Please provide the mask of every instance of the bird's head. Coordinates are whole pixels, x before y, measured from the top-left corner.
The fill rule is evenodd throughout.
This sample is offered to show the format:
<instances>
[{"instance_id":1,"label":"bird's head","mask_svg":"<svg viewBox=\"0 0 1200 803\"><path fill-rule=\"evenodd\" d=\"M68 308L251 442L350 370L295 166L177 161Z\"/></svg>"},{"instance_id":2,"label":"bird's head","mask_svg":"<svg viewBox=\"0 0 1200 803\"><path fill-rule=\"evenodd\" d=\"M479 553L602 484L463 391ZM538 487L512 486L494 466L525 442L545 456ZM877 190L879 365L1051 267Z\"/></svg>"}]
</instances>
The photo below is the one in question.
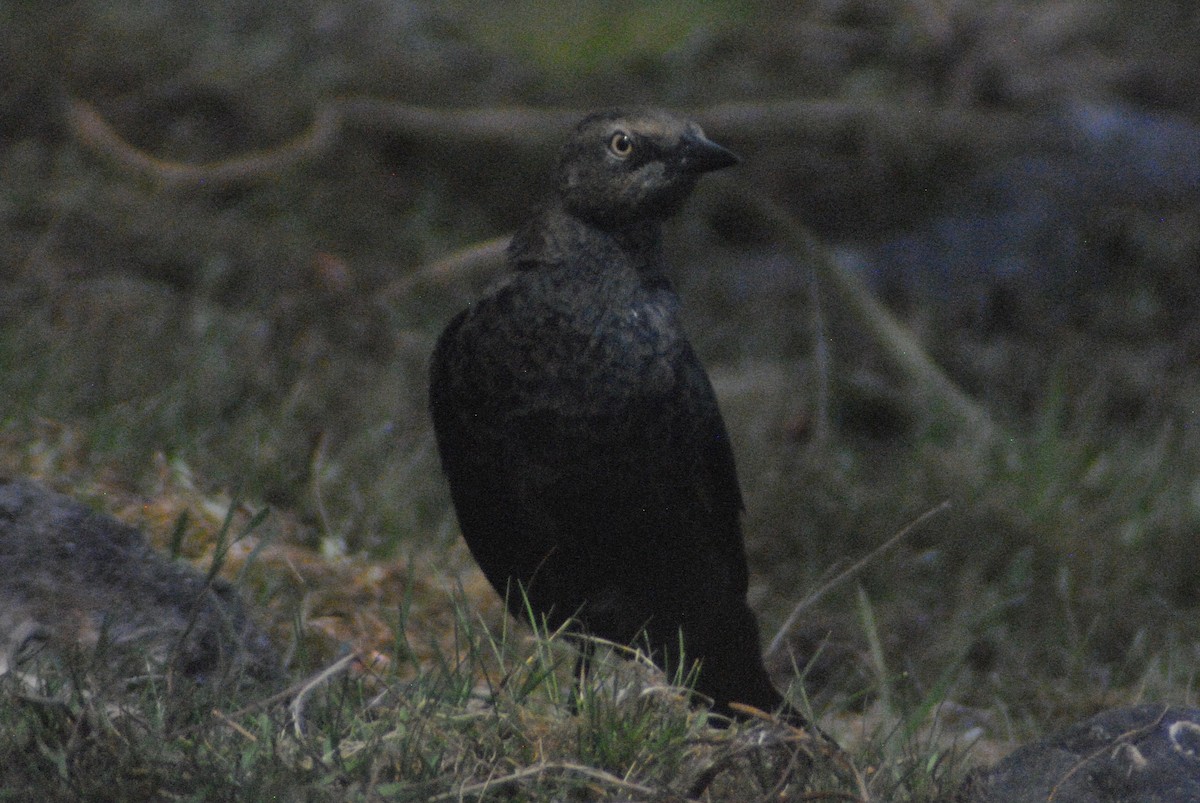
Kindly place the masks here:
<instances>
[{"instance_id":1,"label":"bird's head","mask_svg":"<svg viewBox=\"0 0 1200 803\"><path fill-rule=\"evenodd\" d=\"M692 191L700 174L735 165L740 160L732 152L708 139L697 124L660 111L609 111L592 114L579 123L563 149L558 166L557 189L567 211L579 218L606 228L622 227L642 220L660 220L677 212Z\"/></svg>"}]
</instances>

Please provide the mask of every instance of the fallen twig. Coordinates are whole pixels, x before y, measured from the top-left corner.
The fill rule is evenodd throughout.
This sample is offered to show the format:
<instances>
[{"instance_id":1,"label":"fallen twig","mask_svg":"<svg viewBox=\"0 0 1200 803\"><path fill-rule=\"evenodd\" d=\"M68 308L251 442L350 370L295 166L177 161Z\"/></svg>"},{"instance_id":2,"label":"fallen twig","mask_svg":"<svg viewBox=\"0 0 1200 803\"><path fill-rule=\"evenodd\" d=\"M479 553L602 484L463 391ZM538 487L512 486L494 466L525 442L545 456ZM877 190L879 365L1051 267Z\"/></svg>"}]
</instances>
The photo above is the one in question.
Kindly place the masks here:
<instances>
[{"instance_id":1,"label":"fallen twig","mask_svg":"<svg viewBox=\"0 0 1200 803\"><path fill-rule=\"evenodd\" d=\"M530 778L535 778L550 772L554 772L577 775L615 787L649 797L655 795L655 790L645 786L627 781L617 776L599 769L567 762L541 762L503 776L491 778L484 781L462 786L452 791L430 798L430 802L446 800L461 800L468 796L479 795L481 799L484 793Z\"/></svg>"},{"instance_id":2,"label":"fallen twig","mask_svg":"<svg viewBox=\"0 0 1200 803\"><path fill-rule=\"evenodd\" d=\"M944 501L923 513L877 547L809 595L795 606L772 640L766 652L767 657L774 656L782 647L785 642L787 634L799 619L803 612L812 606L831 590L857 573L884 552L898 543L936 515L945 511L951 506L949 500Z\"/></svg>"},{"instance_id":3,"label":"fallen twig","mask_svg":"<svg viewBox=\"0 0 1200 803\"><path fill-rule=\"evenodd\" d=\"M296 693L289 707L293 722L293 728L297 737L304 736L303 711L308 695L316 688L347 669L353 663L360 657L354 653L350 653L306 680Z\"/></svg>"},{"instance_id":4,"label":"fallen twig","mask_svg":"<svg viewBox=\"0 0 1200 803\"><path fill-rule=\"evenodd\" d=\"M1151 732L1156 729L1168 712L1170 708L1165 706L1154 720L1143 726L1125 731L1092 753L1079 759L1053 786L1046 798L1047 803L1051 803L1065 783L1075 774L1093 760L1123 744L1129 743L1138 738Z\"/></svg>"}]
</instances>

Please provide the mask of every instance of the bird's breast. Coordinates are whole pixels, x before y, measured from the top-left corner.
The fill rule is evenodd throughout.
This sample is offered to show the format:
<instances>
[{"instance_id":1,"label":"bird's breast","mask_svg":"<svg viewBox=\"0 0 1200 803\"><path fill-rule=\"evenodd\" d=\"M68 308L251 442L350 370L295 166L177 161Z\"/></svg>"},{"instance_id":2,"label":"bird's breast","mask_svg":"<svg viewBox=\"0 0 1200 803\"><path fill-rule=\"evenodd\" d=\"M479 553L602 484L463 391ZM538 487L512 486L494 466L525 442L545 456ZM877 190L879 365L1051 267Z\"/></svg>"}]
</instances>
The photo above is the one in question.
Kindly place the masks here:
<instances>
[{"instance_id":1,"label":"bird's breast","mask_svg":"<svg viewBox=\"0 0 1200 803\"><path fill-rule=\"evenodd\" d=\"M508 366L494 366L522 388L520 396L528 401L538 400L558 409L575 411L581 414L612 414L636 399L670 392L676 381L673 364L680 338L671 308L649 299L615 306L569 307L533 317L519 337L528 347L511 354L515 358Z\"/></svg>"}]
</instances>

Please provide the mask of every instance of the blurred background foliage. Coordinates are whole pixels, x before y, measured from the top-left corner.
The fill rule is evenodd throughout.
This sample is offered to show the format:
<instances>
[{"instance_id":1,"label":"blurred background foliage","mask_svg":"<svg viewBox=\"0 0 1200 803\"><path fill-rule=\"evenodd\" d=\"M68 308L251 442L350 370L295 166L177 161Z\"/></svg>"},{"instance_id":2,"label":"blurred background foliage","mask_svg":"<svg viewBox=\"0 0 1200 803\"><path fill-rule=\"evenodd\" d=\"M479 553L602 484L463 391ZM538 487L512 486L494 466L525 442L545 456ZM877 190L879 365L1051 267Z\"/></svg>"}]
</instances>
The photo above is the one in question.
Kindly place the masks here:
<instances>
[{"instance_id":1,"label":"blurred background foliage","mask_svg":"<svg viewBox=\"0 0 1200 803\"><path fill-rule=\"evenodd\" d=\"M769 632L820 581L944 498L955 507L815 607L796 635L797 660L832 633L810 677L860 702L864 675L915 704L938 688L998 733L1077 716L1122 699L1194 700L1200 551L1200 317L1200 13L1192 2L1037 0L846 0L605 3L510 0L489 5L392 0L40 2L0 2L0 423L8 470L40 473L68 491L101 475L135 493L153 494L162 456L190 467L201 483L260 499L297 517L296 543L330 554L362 553L385 561L418 554L454 577L471 575L439 472L425 408L426 363L439 327L481 290L488 277L394 284L455 249L510 232L537 200L563 130L459 136L380 124L344 124L329 146L285 170L236 182L162 184L100 156L68 124L70 100L89 102L129 145L162 160L201 164L280 147L334 99L367 98L440 108L656 105L689 110L744 158L737 181L782 203L815 232L833 260L862 276L956 382L999 421L1003 437L991 442L956 424L894 368L797 255L715 181L671 228L669 248L693 337L715 380L740 460L756 605ZM802 121L756 124L754 112L803 99L828 102ZM882 653L867 654L863 599L880 625ZM60 424L71 432L72 462L45 457L63 445ZM954 125L913 125L939 112Z\"/></svg>"}]
</instances>

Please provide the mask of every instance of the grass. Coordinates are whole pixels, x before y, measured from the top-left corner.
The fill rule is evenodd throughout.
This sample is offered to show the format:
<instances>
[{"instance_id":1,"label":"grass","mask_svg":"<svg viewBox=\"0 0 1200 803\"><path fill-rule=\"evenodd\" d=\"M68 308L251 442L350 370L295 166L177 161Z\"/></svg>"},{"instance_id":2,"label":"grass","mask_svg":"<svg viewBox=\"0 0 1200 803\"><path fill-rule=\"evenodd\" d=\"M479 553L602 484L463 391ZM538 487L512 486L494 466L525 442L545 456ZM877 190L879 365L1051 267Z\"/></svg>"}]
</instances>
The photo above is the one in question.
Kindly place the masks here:
<instances>
[{"instance_id":1,"label":"grass","mask_svg":"<svg viewBox=\"0 0 1200 803\"><path fill-rule=\"evenodd\" d=\"M87 677L88 655L31 674L6 674L0 711L8 725L0 738L0 789L15 800L35 793L63 799L107 799L114 788L129 799L360 799L431 800L514 798L535 800L579 796L591 800L698 798L751 800L792 799L807 789L830 795L869 793L881 800L929 799L955 778L952 757L928 753L920 738L901 731L859 748L854 759L833 753L804 733L763 721L716 730L643 660L600 649L592 679L573 688L571 677L574 649L555 634L540 633L533 639L517 627L492 633L461 606L456 647L413 680L354 668L350 658L293 686L290 694L265 696L251 689L192 687L177 678L148 678L131 687L114 689Z\"/></svg>"},{"instance_id":2,"label":"grass","mask_svg":"<svg viewBox=\"0 0 1200 803\"><path fill-rule=\"evenodd\" d=\"M848 750L832 757L790 731L759 722L716 730L652 669L602 650L602 667L575 693L572 645L508 620L459 539L425 414L426 362L439 326L480 290L475 278L419 286L380 303L378 289L453 249L510 231L533 200L552 154L538 142L441 142L376 130L347 130L326 152L277 176L225 187L161 188L96 158L63 125L63 93L93 102L131 143L168 158L205 162L286 141L305 126L318 99L354 93L441 104L597 105L640 100L686 107L803 94L877 104L893 97L1041 115L1075 91L1194 111L1188 79L1077 69L1102 48L1148 64L1194 62L1194 12L1182 6L1154 20L1115 0L1064 34L1046 28L1035 55L1011 47L1037 3L822 3L755 14L749 3L723 3L704 20L674 9L661 20L670 35L648 42L634 12L581 18L589 46L565 53L537 36L535 3L494 26L429 6L356 0L340 10L133 3L115 15L106 3L82 0L61 13L18 2L0 6L0 25L13 48L0 105L0 473L34 476L144 529L160 548L237 580L287 657L291 691L194 687L158 676L129 687L101 683L85 654L0 683L0 799L713 799L948 800L966 768L1103 707L1147 700L1195 703L1200 508L1196 300L1197 210L1189 198L1144 205L1099 197L1087 232L1106 261L1053 291L1031 281L886 298L950 377L991 415L1006 436L984 444L908 384L808 269L723 193L702 191L667 243L694 343L711 371L738 455L755 607L767 641L795 603L942 499L952 507L808 610L772 662L782 683ZM970 166L971 144L910 148L855 128L812 139L732 132L747 179L806 218L825 242L871 242L931 213L940 187ZM516 26L530 35L507 53L500 33Z\"/></svg>"}]
</instances>

